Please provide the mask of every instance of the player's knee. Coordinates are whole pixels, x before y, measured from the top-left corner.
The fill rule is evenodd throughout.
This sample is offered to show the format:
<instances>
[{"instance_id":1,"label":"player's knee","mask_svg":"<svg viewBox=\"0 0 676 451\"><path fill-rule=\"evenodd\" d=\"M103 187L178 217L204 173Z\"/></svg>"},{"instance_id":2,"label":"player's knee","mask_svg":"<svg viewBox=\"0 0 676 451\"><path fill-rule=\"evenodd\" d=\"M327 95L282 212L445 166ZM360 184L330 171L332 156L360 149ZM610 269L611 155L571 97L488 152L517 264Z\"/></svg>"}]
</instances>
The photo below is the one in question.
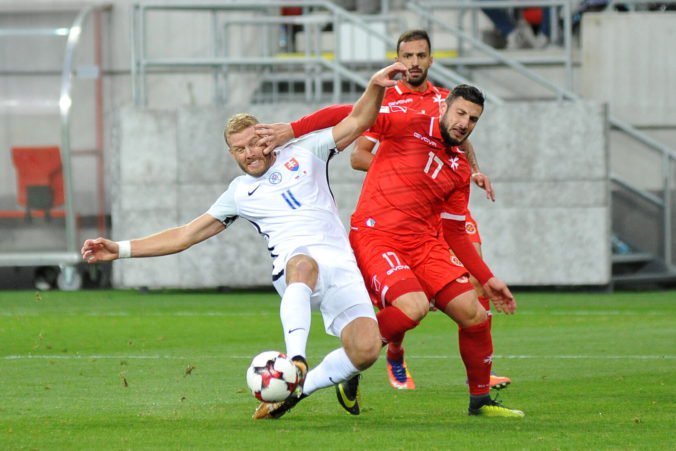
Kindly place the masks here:
<instances>
[{"instance_id":1,"label":"player's knee","mask_svg":"<svg viewBox=\"0 0 676 451\"><path fill-rule=\"evenodd\" d=\"M415 321L421 321L426 316L429 311L429 302L426 296L422 293L415 292L417 293L408 293L397 298L392 304L395 306L410 318Z\"/></svg>"},{"instance_id":2,"label":"player's knee","mask_svg":"<svg viewBox=\"0 0 676 451\"><path fill-rule=\"evenodd\" d=\"M379 329L375 321L368 320L368 326L358 331L356 335L344 343L345 349L348 356L355 367L361 371L366 369L373 365L379 356L382 346Z\"/></svg>"},{"instance_id":3,"label":"player's knee","mask_svg":"<svg viewBox=\"0 0 676 451\"><path fill-rule=\"evenodd\" d=\"M458 324L462 327L469 327L480 324L484 322L488 319L488 315L486 311L477 300L475 307L467 310L465 314L459 319Z\"/></svg>"},{"instance_id":4,"label":"player's knee","mask_svg":"<svg viewBox=\"0 0 676 451\"><path fill-rule=\"evenodd\" d=\"M312 289L314 289L318 275L318 264L312 257L305 255L296 255L289 260L286 265L287 283L288 284L299 282L307 284Z\"/></svg>"},{"instance_id":5,"label":"player's knee","mask_svg":"<svg viewBox=\"0 0 676 451\"><path fill-rule=\"evenodd\" d=\"M373 340L362 340L362 341L355 350L353 359L351 359L354 366L361 371L362 371L372 366L376 361L379 355L381 347L380 339Z\"/></svg>"}]
</instances>

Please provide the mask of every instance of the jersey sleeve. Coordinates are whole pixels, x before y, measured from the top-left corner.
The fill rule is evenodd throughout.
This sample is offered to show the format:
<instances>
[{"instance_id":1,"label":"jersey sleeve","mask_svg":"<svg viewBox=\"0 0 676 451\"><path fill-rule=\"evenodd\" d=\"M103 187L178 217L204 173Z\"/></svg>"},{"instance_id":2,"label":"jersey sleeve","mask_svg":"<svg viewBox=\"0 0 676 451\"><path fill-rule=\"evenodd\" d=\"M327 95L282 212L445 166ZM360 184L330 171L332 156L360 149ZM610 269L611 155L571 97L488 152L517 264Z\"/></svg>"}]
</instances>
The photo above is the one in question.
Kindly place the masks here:
<instances>
[{"instance_id":1,"label":"jersey sleeve","mask_svg":"<svg viewBox=\"0 0 676 451\"><path fill-rule=\"evenodd\" d=\"M483 285L493 276L492 272L475 249L466 232L464 220L451 219L445 218L442 223L444 238L453 252L473 276Z\"/></svg>"},{"instance_id":2,"label":"jersey sleeve","mask_svg":"<svg viewBox=\"0 0 676 451\"><path fill-rule=\"evenodd\" d=\"M477 252L467 234L465 225L469 196L469 184L465 189L455 190L445 202L441 213L443 236L449 247L472 275L483 285L494 275Z\"/></svg>"},{"instance_id":3,"label":"jersey sleeve","mask_svg":"<svg viewBox=\"0 0 676 451\"><path fill-rule=\"evenodd\" d=\"M362 136L371 141L375 143L380 142L381 138L380 134L369 129L370 130L368 130L362 134Z\"/></svg>"},{"instance_id":4,"label":"jersey sleeve","mask_svg":"<svg viewBox=\"0 0 676 451\"><path fill-rule=\"evenodd\" d=\"M332 128L330 128L306 135L294 142L294 145L302 148L313 153L315 155L324 161L327 161L336 150L336 145L333 137Z\"/></svg>"},{"instance_id":5,"label":"jersey sleeve","mask_svg":"<svg viewBox=\"0 0 676 451\"><path fill-rule=\"evenodd\" d=\"M236 178L229 186L227 190L216 200L208 210L207 213L223 224L226 228L238 218L238 211L234 194L239 182L239 178Z\"/></svg>"},{"instance_id":6,"label":"jersey sleeve","mask_svg":"<svg viewBox=\"0 0 676 451\"><path fill-rule=\"evenodd\" d=\"M375 143L380 142L383 138L382 136L383 128L385 125L386 119L379 118L384 114L388 114L390 112L389 107L383 105L380 109L378 118L374 124L365 132L361 135L364 137Z\"/></svg>"},{"instance_id":7,"label":"jersey sleeve","mask_svg":"<svg viewBox=\"0 0 676 451\"><path fill-rule=\"evenodd\" d=\"M352 105L334 105L318 110L291 123L295 138L312 132L334 126L336 125L351 113L352 109Z\"/></svg>"},{"instance_id":8,"label":"jersey sleeve","mask_svg":"<svg viewBox=\"0 0 676 451\"><path fill-rule=\"evenodd\" d=\"M380 108L380 111L374 124L363 135L375 142L381 140L386 139L393 123L396 123L400 115L392 113L389 107L384 106Z\"/></svg>"}]
</instances>

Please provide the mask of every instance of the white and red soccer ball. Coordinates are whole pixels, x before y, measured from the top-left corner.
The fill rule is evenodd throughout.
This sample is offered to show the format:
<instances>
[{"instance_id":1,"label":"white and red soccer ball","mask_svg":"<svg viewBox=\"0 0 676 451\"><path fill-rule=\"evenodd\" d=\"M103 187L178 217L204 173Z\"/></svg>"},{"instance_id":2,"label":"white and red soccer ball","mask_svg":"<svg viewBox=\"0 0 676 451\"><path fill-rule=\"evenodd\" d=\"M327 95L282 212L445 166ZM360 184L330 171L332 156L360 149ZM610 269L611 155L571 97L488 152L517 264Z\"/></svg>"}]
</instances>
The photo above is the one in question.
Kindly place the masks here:
<instances>
[{"instance_id":1,"label":"white and red soccer ball","mask_svg":"<svg viewBox=\"0 0 676 451\"><path fill-rule=\"evenodd\" d=\"M285 400L297 388L299 381L299 377L297 367L282 353L275 351L266 351L255 356L247 371L247 383L252 393L258 400L266 402L277 402Z\"/></svg>"}]
</instances>

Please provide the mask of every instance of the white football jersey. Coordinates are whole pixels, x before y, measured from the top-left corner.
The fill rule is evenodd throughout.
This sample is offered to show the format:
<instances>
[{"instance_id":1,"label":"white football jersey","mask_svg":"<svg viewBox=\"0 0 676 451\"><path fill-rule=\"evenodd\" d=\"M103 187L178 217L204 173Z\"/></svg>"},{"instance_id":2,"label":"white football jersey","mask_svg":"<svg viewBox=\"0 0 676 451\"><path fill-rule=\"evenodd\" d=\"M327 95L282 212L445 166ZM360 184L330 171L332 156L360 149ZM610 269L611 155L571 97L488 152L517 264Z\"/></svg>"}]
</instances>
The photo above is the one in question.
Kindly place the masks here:
<instances>
[{"instance_id":1,"label":"white football jersey","mask_svg":"<svg viewBox=\"0 0 676 451\"><path fill-rule=\"evenodd\" d=\"M251 222L258 232L266 238L269 251L273 259L273 279L282 272L289 255L301 247L320 246L341 250L354 259L345 229L338 215L338 211L328 183L328 160L337 152L331 129L327 129L303 137L275 150L276 160L266 173L259 177L254 177L247 174L235 178L227 189L209 209L207 213L223 223L226 227L239 217L246 219Z\"/></svg>"}]
</instances>

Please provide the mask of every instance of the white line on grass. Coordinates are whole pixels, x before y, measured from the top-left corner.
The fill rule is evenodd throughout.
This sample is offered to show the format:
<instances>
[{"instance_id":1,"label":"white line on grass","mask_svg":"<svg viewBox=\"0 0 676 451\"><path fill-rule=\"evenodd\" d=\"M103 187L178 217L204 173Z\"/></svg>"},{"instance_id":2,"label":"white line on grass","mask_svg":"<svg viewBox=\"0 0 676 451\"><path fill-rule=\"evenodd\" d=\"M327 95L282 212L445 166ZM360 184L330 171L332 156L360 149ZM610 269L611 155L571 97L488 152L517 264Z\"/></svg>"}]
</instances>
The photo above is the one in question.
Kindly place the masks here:
<instances>
[{"instance_id":1,"label":"white line on grass","mask_svg":"<svg viewBox=\"0 0 676 451\"><path fill-rule=\"evenodd\" d=\"M4 360L20 360L43 359L47 360L110 359L119 359L123 360L128 359L149 360L172 359L179 360L220 359L226 358L231 359L251 359L251 356L228 355L209 355L195 356L153 355L84 355L80 354L74 355L35 355L27 354L25 355L10 355L1 357ZM548 359L561 360L583 360L587 359L600 360L671 360L676 359L676 355L495 355L494 359L531 359L544 360ZM440 360L452 358L452 355L413 355L411 359L435 359Z\"/></svg>"},{"instance_id":2,"label":"white line on grass","mask_svg":"<svg viewBox=\"0 0 676 451\"><path fill-rule=\"evenodd\" d=\"M77 317L75 316L98 317L127 317L132 316L136 317L140 316L149 317L237 317L266 316L277 315L277 312L270 312L262 311L235 312L219 311L205 311L207 312L193 311L161 312L134 312L122 311L100 312L58 312L58 316ZM539 311L519 310L518 315L525 315L564 316L665 316L665 311L645 311L623 310L553 310ZM27 312L9 312L5 311L0 313L0 317L30 317L45 316L44 312L35 311Z\"/></svg>"},{"instance_id":3,"label":"white line on grass","mask_svg":"<svg viewBox=\"0 0 676 451\"><path fill-rule=\"evenodd\" d=\"M538 311L520 310L516 313L519 315L566 316L665 316L665 311L644 311L622 310L547 310L543 311L539 310Z\"/></svg>"},{"instance_id":4,"label":"white line on grass","mask_svg":"<svg viewBox=\"0 0 676 451\"><path fill-rule=\"evenodd\" d=\"M189 311L179 312L170 312L166 313L160 312L134 312L134 313L122 311L116 312L90 312L78 313L58 312L58 316L71 317L83 316L88 317L138 317L237 317L266 316L277 315L277 312L254 311L246 312L193 312ZM7 312L0 312L0 317L35 317L48 315L43 312L32 312L28 313L22 312L17 313Z\"/></svg>"}]
</instances>

